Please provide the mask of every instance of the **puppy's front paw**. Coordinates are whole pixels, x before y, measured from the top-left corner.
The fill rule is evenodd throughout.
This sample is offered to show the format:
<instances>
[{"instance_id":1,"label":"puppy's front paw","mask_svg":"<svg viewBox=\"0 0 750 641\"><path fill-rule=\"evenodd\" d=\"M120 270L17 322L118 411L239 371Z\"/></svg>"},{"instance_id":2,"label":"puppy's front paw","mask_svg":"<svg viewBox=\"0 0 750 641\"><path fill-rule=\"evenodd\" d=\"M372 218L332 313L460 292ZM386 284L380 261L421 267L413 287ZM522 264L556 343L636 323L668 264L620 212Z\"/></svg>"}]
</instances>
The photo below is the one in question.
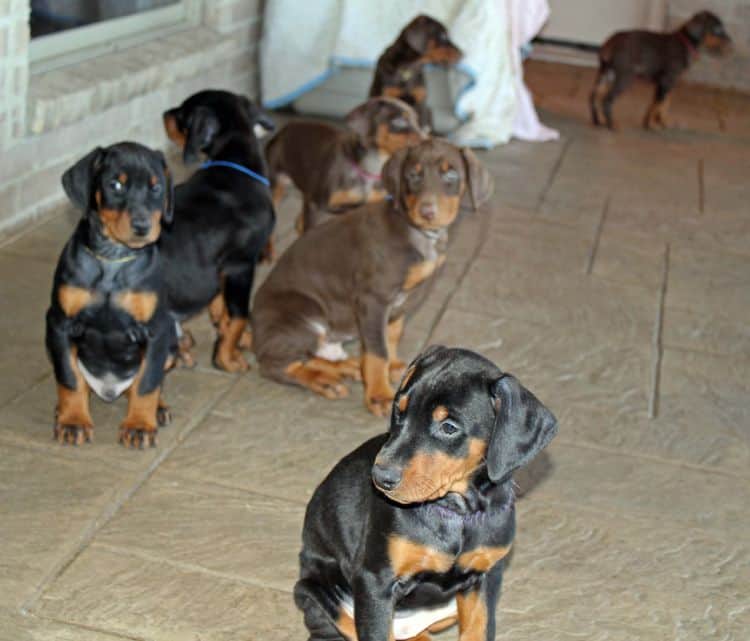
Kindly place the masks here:
<instances>
[{"instance_id":1,"label":"puppy's front paw","mask_svg":"<svg viewBox=\"0 0 750 641\"><path fill-rule=\"evenodd\" d=\"M398 383L401 379L405 371L407 366L405 362L399 359L389 362L389 378L392 383Z\"/></svg>"},{"instance_id":2,"label":"puppy's front paw","mask_svg":"<svg viewBox=\"0 0 750 641\"><path fill-rule=\"evenodd\" d=\"M93 426L89 425L68 424L64 424L56 422L53 431L54 438L61 444L67 444L76 446L93 441Z\"/></svg>"},{"instance_id":3,"label":"puppy's front paw","mask_svg":"<svg viewBox=\"0 0 750 641\"><path fill-rule=\"evenodd\" d=\"M154 447L157 445L157 436L158 430L154 428L148 428L141 426L130 426L124 423L120 428L118 442L125 447L136 449L143 449L147 446Z\"/></svg>"},{"instance_id":4,"label":"puppy's front paw","mask_svg":"<svg viewBox=\"0 0 750 641\"><path fill-rule=\"evenodd\" d=\"M250 369L250 365L238 349L219 337L216 342L212 361L215 367L230 373L244 372Z\"/></svg>"},{"instance_id":5,"label":"puppy's front paw","mask_svg":"<svg viewBox=\"0 0 750 641\"><path fill-rule=\"evenodd\" d=\"M365 403L368 410L373 414L381 417L388 416L391 410L392 403L394 396L393 391L389 394L385 394L381 393L376 395L366 394L365 397Z\"/></svg>"}]
</instances>

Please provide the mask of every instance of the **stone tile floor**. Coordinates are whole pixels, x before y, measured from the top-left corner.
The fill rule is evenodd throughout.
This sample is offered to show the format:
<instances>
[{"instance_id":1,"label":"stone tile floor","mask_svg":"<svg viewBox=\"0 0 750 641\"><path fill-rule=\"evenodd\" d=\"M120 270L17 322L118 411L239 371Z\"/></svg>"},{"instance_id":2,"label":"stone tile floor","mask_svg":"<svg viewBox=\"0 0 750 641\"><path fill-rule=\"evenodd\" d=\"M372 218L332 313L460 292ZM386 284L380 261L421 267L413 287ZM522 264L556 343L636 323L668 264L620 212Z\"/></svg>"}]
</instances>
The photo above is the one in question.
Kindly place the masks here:
<instances>
[{"instance_id":1,"label":"stone tile floor","mask_svg":"<svg viewBox=\"0 0 750 641\"><path fill-rule=\"evenodd\" d=\"M648 98L642 88L617 104L624 130L615 134L587 126L585 99L591 72L531 63L528 76L547 121L562 131L560 142L533 145L516 142L481 155L497 179L491 207L463 221L444 273L426 305L408 324L402 353L411 359L426 344L438 342L477 349L520 377L557 414L562 428L546 455L517 478L525 493L518 505L519 531L500 606L498 640L746 641L750 624L750 115L749 98L684 87L672 103L679 129L651 134L636 128ZM199 345L199 367L170 374L165 388L176 418L154 450L132 452L115 444L123 404L94 402L96 441L82 448L61 447L50 439L55 387L43 348L43 321L53 268L75 216L67 209L0 249L0 332L0 639L11 641L303 639L306 633L291 598L304 506L316 484L342 455L387 425L364 410L359 386L347 400L332 402L261 379L255 369L243 376L226 375L209 367L211 332L205 317L192 323ZM299 200L290 195L279 210L281 246L290 242Z\"/></svg>"}]
</instances>

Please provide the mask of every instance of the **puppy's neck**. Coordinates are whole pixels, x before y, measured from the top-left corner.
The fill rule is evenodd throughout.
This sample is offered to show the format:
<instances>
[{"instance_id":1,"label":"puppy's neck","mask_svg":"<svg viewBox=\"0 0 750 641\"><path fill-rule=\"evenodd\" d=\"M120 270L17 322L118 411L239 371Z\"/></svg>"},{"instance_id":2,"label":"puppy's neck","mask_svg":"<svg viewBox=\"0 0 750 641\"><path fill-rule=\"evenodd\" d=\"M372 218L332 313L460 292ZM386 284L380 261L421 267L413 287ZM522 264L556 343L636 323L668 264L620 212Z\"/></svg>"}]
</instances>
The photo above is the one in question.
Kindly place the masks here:
<instances>
[{"instance_id":1,"label":"puppy's neck","mask_svg":"<svg viewBox=\"0 0 750 641\"><path fill-rule=\"evenodd\" d=\"M81 223L83 245L89 253L103 263L122 263L136 259L149 245L141 249L135 249L117 241L112 240L106 236L96 211L91 211Z\"/></svg>"},{"instance_id":2,"label":"puppy's neck","mask_svg":"<svg viewBox=\"0 0 750 641\"><path fill-rule=\"evenodd\" d=\"M460 518L466 522L478 522L490 512L509 511L513 509L515 504L515 493L513 483L511 479L499 485L491 482L484 471L471 480L468 488L462 493L450 492L440 499L424 505L429 509L442 512L444 517Z\"/></svg>"}]
</instances>

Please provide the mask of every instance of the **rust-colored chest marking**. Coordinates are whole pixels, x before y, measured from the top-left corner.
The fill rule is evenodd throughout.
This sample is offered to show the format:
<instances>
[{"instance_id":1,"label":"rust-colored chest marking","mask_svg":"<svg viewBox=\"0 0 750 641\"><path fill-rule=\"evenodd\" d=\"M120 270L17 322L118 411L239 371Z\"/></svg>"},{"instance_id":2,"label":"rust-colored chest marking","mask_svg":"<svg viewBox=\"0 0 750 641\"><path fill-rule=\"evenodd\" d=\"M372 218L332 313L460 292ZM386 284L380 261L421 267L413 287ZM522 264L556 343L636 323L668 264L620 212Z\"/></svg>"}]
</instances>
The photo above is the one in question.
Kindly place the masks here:
<instances>
[{"instance_id":1,"label":"rust-colored chest marking","mask_svg":"<svg viewBox=\"0 0 750 641\"><path fill-rule=\"evenodd\" d=\"M97 301L98 297L95 291L71 285L61 285L58 290L58 300L66 316L71 318L76 316L81 310Z\"/></svg>"},{"instance_id":2,"label":"rust-colored chest marking","mask_svg":"<svg viewBox=\"0 0 750 641\"><path fill-rule=\"evenodd\" d=\"M442 573L448 572L454 565L465 571L472 571L485 573L508 554L511 546L481 546L463 553L457 557L399 536L390 536L388 543L388 555L395 575L399 577L406 577L413 576L421 572L429 572Z\"/></svg>"},{"instance_id":3,"label":"rust-colored chest marking","mask_svg":"<svg viewBox=\"0 0 750 641\"><path fill-rule=\"evenodd\" d=\"M454 565L454 556L398 536L390 536L388 543L388 553L392 567L396 576L405 577L428 571L439 573L446 573Z\"/></svg>"},{"instance_id":4,"label":"rust-colored chest marking","mask_svg":"<svg viewBox=\"0 0 750 641\"><path fill-rule=\"evenodd\" d=\"M154 313L157 306L158 300L156 293L152 292L142 292L131 290L126 290L116 294L114 300L116 305L130 314L137 322L146 322L150 320Z\"/></svg>"},{"instance_id":5,"label":"rust-colored chest marking","mask_svg":"<svg viewBox=\"0 0 750 641\"><path fill-rule=\"evenodd\" d=\"M478 572L485 573L508 554L511 545L506 546L480 546L472 550L463 553L458 557L457 562L458 566L465 570L472 570Z\"/></svg>"},{"instance_id":6,"label":"rust-colored chest marking","mask_svg":"<svg viewBox=\"0 0 750 641\"><path fill-rule=\"evenodd\" d=\"M403 284L402 289L407 291L412 289L432 276L439 267L445 262L445 255L439 255L436 259L432 260L423 261L412 266L408 270L407 275Z\"/></svg>"}]
</instances>

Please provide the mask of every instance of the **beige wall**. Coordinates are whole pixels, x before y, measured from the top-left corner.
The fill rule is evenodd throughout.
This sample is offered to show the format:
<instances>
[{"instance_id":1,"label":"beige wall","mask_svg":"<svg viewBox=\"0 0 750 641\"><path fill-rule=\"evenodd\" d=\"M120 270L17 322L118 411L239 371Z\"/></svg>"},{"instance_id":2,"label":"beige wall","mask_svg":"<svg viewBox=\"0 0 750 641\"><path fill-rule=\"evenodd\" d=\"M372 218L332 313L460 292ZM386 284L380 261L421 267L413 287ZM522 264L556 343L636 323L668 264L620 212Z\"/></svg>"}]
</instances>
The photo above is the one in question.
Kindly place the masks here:
<instances>
[{"instance_id":1,"label":"beige wall","mask_svg":"<svg viewBox=\"0 0 750 641\"><path fill-rule=\"evenodd\" d=\"M28 0L0 0L0 240L28 225L64 200L59 176L75 160L96 145L104 145L127 139L166 149L168 145L161 126L161 111L180 102L192 92L206 88L225 88L257 97L257 55L261 26L262 0L205 0L199 25L113 54L107 54L73 66L39 74L29 74Z\"/></svg>"}]
</instances>

